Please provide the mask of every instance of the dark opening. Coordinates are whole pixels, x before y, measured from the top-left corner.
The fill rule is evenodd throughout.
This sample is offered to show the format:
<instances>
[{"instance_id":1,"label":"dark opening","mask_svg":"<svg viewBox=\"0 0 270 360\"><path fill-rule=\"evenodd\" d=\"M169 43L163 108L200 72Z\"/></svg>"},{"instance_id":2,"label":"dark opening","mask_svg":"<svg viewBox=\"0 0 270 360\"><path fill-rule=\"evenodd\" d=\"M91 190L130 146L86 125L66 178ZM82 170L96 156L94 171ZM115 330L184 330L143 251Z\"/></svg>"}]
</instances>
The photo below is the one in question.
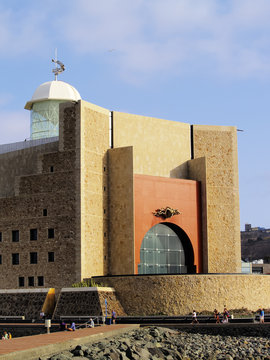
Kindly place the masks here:
<instances>
[{"instance_id":1,"label":"dark opening","mask_svg":"<svg viewBox=\"0 0 270 360\"><path fill-rule=\"evenodd\" d=\"M19 287L24 287L25 283L24 277L19 277Z\"/></svg>"},{"instance_id":2,"label":"dark opening","mask_svg":"<svg viewBox=\"0 0 270 360\"><path fill-rule=\"evenodd\" d=\"M47 216L47 209L43 209L43 216Z\"/></svg>"},{"instance_id":3,"label":"dark opening","mask_svg":"<svg viewBox=\"0 0 270 360\"><path fill-rule=\"evenodd\" d=\"M54 262L54 252L48 252L48 262Z\"/></svg>"},{"instance_id":4,"label":"dark opening","mask_svg":"<svg viewBox=\"0 0 270 360\"><path fill-rule=\"evenodd\" d=\"M38 276L38 286L44 286L44 277L42 276Z\"/></svg>"},{"instance_id":5,"label":"dark opening","mask_svg":"<svg viewBox=\"0 0 270 360\"><path fill-rule=\"evenodd\" d=\"M34 277L32 276L30 277L28 277L28 286L34 286Z\"/></svg>"},{"instance_id":6,"label":"dark opening","mask_svg":"<svg viewBox=\"0 0 270 360\"><path fill-rule=\"evenodd\" d=\"M30 252L30 264L37 264L38 260L37 259L37 252Z\"/></svg>"},{"instance_id":7,"label":"dark opening","mask_svg":"<svg viewBox=\"0 0 270 360\"><path fill-rule=\"evenodd\" d=\"M53 228L49 228L48 231L48 236L49 240L50 238L54 238L54 229Z\"/></svg>"},{"instance_id":8,"label":"dark opening","mask_svg":"<svg viewBox=\"0 0 270 360\"><path fill-rule=\"evenodd\" d=\"M19 263L19 253L13 253L12 256L12 265L18 265Z\"/></svg>"},{"instance_id":9,"label":"dark opening","mask_svg":"<svg viewBox=\"0 0 270 360\"><path fill-rule=\"evenodd\" d=\"M19 230L13 230L12 233L12 242L19 242Z\"/></svg>"},{"instance_id":10,"label":"dark opening","mask_svg":"<svg viewBox=\"0 0 270 360\"><path fill-rule=\"evenodd\" d=\"M37 229L30 229L30 240L33 241L37 240Z\"/></svg>"}]
</instances>

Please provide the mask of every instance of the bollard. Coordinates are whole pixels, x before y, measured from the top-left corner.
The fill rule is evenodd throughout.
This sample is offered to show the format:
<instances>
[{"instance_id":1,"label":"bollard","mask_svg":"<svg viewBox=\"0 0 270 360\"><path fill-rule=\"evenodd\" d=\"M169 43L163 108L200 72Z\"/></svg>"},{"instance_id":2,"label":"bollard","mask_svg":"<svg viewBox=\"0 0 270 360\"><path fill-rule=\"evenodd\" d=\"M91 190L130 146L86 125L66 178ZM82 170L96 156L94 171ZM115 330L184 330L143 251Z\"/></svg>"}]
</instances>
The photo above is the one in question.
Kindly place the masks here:
<instances>
[{"instance_id":1,"label":"bollard","mask_svg":"<svg viewBox=\"0 0 270 360\"><path fill-rule=\"evenodd\" d=\"M50 334L51 320L50 319L46 319L45 322L45 326L47 329L47 334Z\"/></svg>"}]
</instances>

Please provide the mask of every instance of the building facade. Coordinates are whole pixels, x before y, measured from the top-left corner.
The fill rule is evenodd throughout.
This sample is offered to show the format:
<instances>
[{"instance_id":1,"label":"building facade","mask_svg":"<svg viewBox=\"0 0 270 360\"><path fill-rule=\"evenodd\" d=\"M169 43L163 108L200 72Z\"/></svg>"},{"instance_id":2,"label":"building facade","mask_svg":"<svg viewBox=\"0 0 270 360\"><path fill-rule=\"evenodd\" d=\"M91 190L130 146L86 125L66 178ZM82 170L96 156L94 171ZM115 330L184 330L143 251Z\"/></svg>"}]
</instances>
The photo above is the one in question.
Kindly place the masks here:
<instances>
[{"instance_id":1,"label":"building facade","mask_svg":"<svg viewBox=\"0 0 270 360\"><path fill-rule=\"evenodd\" d=\"M222 273L241 273L241 263L238 179L237 148L237 129L232 127L195 125L111 111L81 100L78 93L60 97L58 93L49 97L46 91L27 103L27 109L34 111L43 108L38 102L59 101L59 124L55 124L55 112L52 132L48 136L55 136L55 128L59 126L59 137L39 136L49 125L39 124L50 112L34 117L32 140L8 146L0 145L0 268L0 288L47 287L66 287L77 281L94 276L145 274Z\"/></svg>"}]
</instances>

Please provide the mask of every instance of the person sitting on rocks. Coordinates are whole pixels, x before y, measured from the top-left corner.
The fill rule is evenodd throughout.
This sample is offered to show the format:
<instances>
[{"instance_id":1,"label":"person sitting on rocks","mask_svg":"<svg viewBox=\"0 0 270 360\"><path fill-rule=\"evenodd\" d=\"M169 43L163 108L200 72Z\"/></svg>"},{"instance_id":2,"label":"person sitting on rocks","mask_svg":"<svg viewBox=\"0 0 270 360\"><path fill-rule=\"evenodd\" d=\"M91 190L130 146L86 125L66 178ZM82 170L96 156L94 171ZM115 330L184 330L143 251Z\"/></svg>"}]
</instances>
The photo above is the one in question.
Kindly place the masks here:
<instances>
[{"instance_id":1,"label":"person sitting on rocks","mask_svg":"<svg viewBox=\"0 0 270 360\"><path fill-rule=\"evenodd\" d=\"M76 330L75 323L76 322L71 322L70 327L67 328L68 331L75 331Z\"/></svg>"},{"instance_id":2,"label":"person sitting on rocks","mask_svg":"<svg viewBox=\"0 0 270 360\"><path fill-rule=\"evenodd\" d=\"M62 320L60 323L60 331L64 331L67 330L67 324Z\"/></svg>"},{"instance_id":3,"label":"person sitting on rocks","mask_svg":"<svg viewBox=\"0 0 270 360\"><path fill-rule=\"evenodd\" d=\"M3 335L2 336L2 340L6 340L9 339L8 335L9 334L5 331Z\"/></svg>"}]
</instances>

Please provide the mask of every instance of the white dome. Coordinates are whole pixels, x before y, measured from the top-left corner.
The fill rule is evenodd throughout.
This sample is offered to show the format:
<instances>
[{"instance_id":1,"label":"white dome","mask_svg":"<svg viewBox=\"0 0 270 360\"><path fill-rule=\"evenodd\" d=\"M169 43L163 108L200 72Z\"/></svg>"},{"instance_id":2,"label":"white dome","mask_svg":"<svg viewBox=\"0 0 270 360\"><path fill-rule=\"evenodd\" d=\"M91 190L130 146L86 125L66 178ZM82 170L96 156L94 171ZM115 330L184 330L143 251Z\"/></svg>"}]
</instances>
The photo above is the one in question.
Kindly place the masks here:
<instances>
[{"instance_id":1,"label":"white dome","mask_svg":"<svg viewBox=\"0 0 270 360\"><path fill-rule=\"evenodd\" d=\"M46 82L40 85L35 91L33 95L31 100L26 103L25 109L31 110L33 103L42 101L47 100L58 100L77 101L82 99L78 91L74 87L67 83L62 81L52 81Z\"/></svg>"}]
</instances>

